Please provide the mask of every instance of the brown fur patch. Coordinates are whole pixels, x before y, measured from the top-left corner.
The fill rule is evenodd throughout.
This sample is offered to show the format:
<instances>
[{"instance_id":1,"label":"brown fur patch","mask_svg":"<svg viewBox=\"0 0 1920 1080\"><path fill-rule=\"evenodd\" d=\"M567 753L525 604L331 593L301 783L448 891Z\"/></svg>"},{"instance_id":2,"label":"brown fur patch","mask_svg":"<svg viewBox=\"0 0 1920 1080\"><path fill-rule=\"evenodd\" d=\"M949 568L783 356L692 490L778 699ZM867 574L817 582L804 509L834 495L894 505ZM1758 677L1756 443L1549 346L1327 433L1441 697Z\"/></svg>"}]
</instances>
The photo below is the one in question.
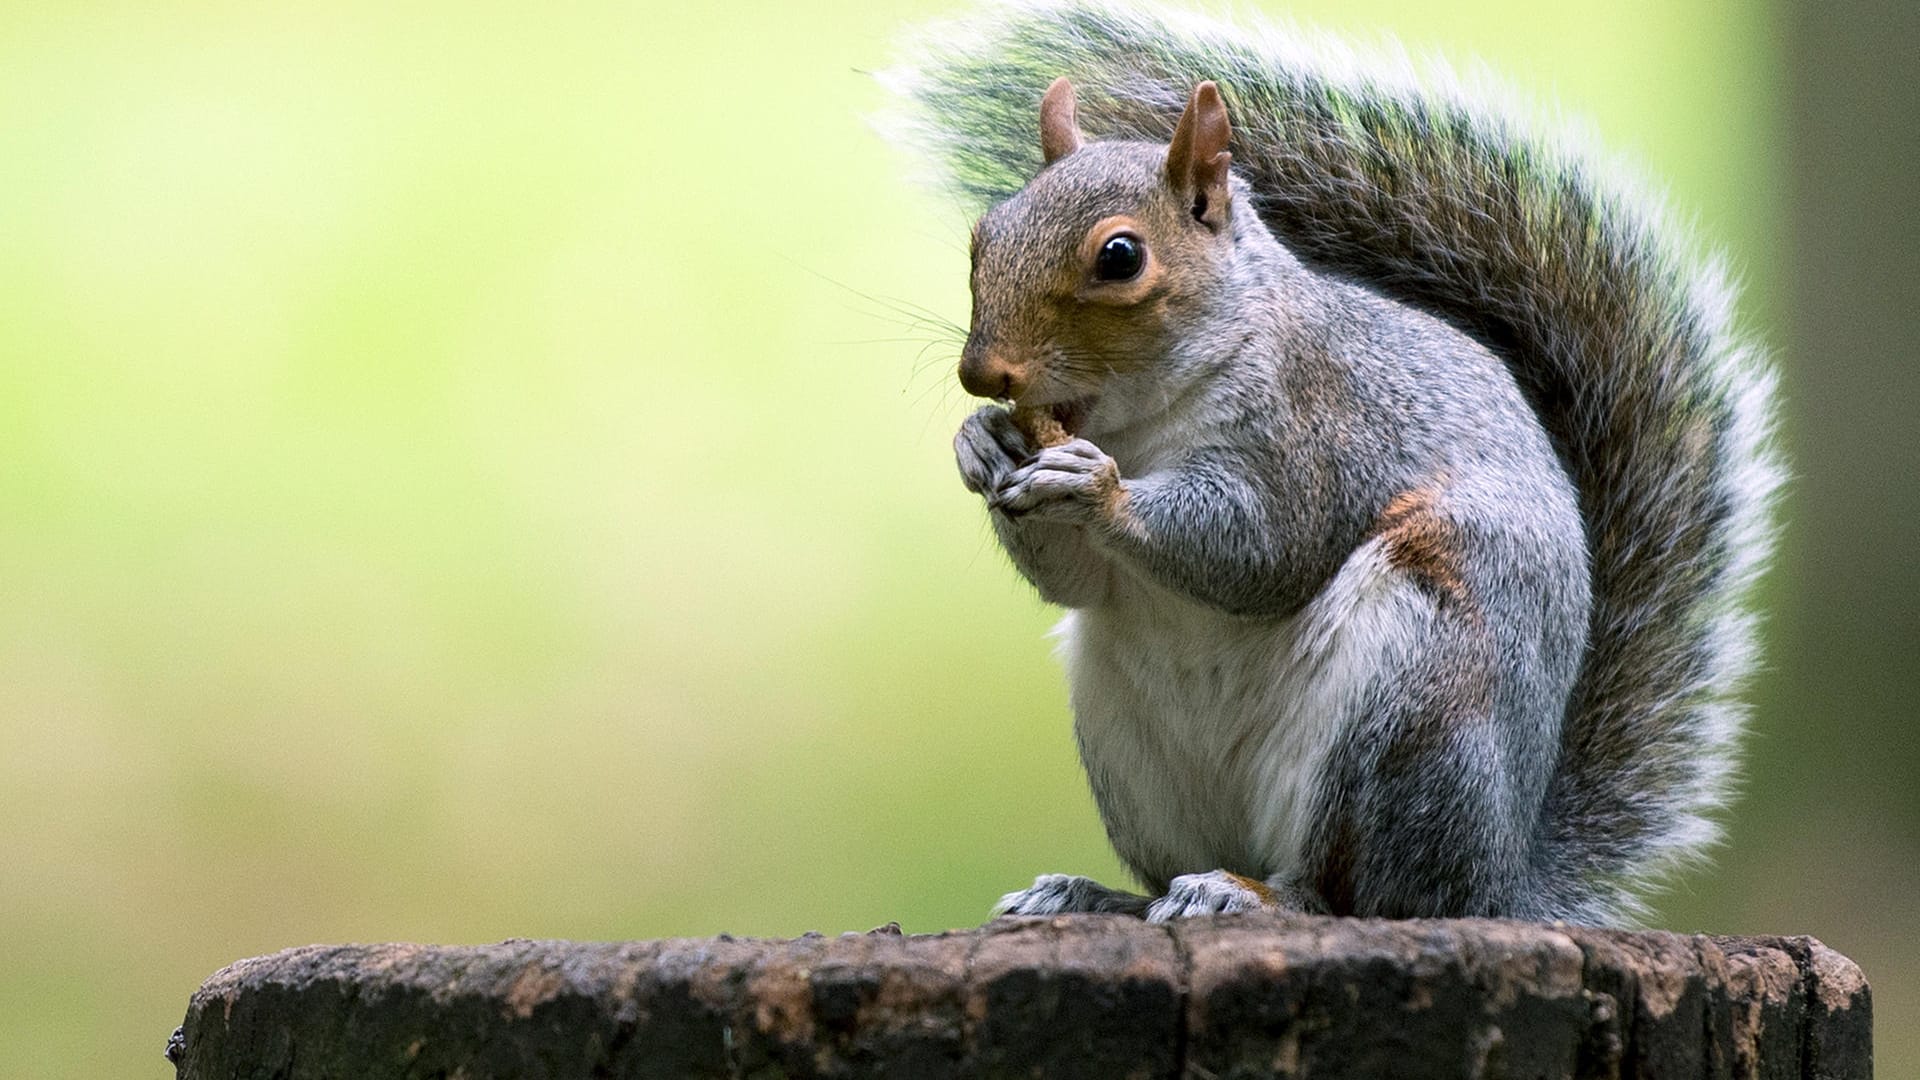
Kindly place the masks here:
<instances>
[{"instance_id":1,"label":"brown fur patch","mask_svg":"<svg viewBox=\"0 0 1920 1080\"><path fill-rule=\"evenodd\" d=\"M1394 497L1383 510L1376 529L1389 564L1404 572L1441 596L1463 603L1471 601L1462 572L1457 529L1435 508L1441 490L1436 484L1407 491Z\"/></svg>"},{"instance_id":2,"label":"brown fur patch","mask_svg":"<svg viewBox=\"0 0 1920 1080\"><path fill-rule=\"evenodd\" d=\"M1490 716L1494 691L1495 656L1492 634L1463 576L1462 539L1456 526L1441 513L1438 506L1445 479L1395 496L1382 513L1379 534L1388 562L1433 595L1444 615L1456 624L1416 666L1401 689L1411 707L1407 722L1394 736L1379 763L1382 769L1395 775L1418 773L1431 755L1444 754L1458 730Z\"/></svg>"},{"instance_id":3,"label":"brown fur patch","mask_svg":"<svg viewBox=\"0 0 1920 1080\"><path fill-rule=\"evenodd\" d=\"M1116 470L1112 475L1111 483L1107 484L1102 492L1102 512L1109 528L1119 533L1141 540L1146 539L1146 531L1139 519L1135 517L1131 509L1128 493Z\"/></svg>"},{"instance_id":4,"label":"brown fur patch","mask_svg":"<svg viewBox=\"0 0 1920 1080\"><path fill-rule=\"evenodd\" d=\"M1224 871L1225 875L1236 883L1254 893L1265 907L1274 908L1278 907L1278 899L1273 889L1261 881L1229 871Z\"/></svg>"}]
</instances>

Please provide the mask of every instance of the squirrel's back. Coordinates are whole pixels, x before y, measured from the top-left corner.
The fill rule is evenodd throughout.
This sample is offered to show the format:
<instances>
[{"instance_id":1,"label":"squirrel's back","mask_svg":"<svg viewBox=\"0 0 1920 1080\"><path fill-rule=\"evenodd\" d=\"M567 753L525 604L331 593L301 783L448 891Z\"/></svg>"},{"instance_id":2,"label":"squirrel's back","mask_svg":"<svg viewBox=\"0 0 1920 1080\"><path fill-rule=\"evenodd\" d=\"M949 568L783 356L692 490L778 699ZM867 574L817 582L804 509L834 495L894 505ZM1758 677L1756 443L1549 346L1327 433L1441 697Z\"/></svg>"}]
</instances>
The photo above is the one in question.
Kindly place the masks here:
<instances>
[{"instance_id":1,"label":"squirrel's back","mask_svg":"<svg viewBox=\"0 0 1920 1080\"><path fill-rule=\"evenodd\" d=\"M1298 257L1441 317L1493 350L1513 372L1576 489L1591 557L1593 609L1586 656L1571 697L1536 852L1540 885L1564 890L1551 906L1577 921L1615 922L1635 911L1632 889L1700 852L1717 834L1709 815L1725 798L1742 710L1733 696L1754 662L1748 591L1771 546L1770 499L1781 473L1769 445L1772 375L1731 328L1731 291L1718 267L1700 261L1656 202L1560 134L1545 134L1493 100L1468 94L1443 75L1420 82L1402 57L1363 63L1339 46L1139 8L1070 0L996 5L924 33L912 63L888 76L912 106L904 134L927 151L942 180L976 208L1013 194L1041 164L1031 122L1041 91L1063 74L1078 88L1080 122L1090 137L1165 140L1197 80L1215 79L1234 117L1233 168L1251 181L1262 218Z\"/></svg>"}]
</instances>

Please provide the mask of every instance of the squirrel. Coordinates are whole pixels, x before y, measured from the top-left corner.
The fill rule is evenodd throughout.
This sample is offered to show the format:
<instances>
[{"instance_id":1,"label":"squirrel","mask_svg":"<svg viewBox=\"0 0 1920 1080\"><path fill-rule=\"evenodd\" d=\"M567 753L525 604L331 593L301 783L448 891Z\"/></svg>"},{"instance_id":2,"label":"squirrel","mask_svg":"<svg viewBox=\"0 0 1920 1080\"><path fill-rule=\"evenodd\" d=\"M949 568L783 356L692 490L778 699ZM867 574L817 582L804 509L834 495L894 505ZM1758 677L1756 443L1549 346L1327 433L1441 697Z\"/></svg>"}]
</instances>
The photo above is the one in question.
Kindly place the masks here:
<instances>
[{"instance_id":1,"label":"squirrel","mask_svg":"<svg viewBox=\"0 0 1920 1080\"><path fill-rule=\"evenodd\" d=\"M1109 841L1149 895L1055 874L1002 898L995 914L1130 913L1155 921L1253 908L1386 917L1500 917L1610 926L1645 918L1644 893L1715 840L1743 712L1736 695L1754 660L1751 586L1772 546L1771 502L1782 472L1771 444L1773 377L1759 352L1731 329L1731 288L1650 199L1559 133L1542 132L1499 103L1294 35L1093 0L1001 4L926 31L914 59L884 77L906 100L905 134L973 207L970 323L958 369L965 390L988 399L955 437L958 467L1014 565L1045 600L1068 609L1057 630L1080 752Z\"/></svg>"}]
</instances>

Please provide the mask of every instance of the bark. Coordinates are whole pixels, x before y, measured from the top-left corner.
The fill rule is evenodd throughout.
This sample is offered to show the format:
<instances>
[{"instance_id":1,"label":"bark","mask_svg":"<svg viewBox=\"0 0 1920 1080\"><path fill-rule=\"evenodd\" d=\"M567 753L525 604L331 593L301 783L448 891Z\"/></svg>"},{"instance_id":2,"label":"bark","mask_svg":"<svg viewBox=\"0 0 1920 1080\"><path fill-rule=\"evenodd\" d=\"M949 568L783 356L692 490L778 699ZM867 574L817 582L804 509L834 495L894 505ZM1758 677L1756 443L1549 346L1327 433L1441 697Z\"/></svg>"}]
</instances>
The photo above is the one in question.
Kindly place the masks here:
<instances>
[{"instance_id":1,"label":"bark","mask_svg":"<svg viewBox=\"0 0 1920 1080\"><path fill-rule=\"evenodd\" d=\"M215 974L196 993L168 1051L181 1078L800 1077L1374 1078L1537 1077L1870 1078L1870 992L1857 966L1810 938L1734 938L1593 930L1477 920L1401 922L1250 914L1156 926L1119 915L1000 921L978 930L911 936L890 932L781 940L712 939L609 943L514 940L491 946L313 946L242 961Z\"/></svg>"}]
</instances>

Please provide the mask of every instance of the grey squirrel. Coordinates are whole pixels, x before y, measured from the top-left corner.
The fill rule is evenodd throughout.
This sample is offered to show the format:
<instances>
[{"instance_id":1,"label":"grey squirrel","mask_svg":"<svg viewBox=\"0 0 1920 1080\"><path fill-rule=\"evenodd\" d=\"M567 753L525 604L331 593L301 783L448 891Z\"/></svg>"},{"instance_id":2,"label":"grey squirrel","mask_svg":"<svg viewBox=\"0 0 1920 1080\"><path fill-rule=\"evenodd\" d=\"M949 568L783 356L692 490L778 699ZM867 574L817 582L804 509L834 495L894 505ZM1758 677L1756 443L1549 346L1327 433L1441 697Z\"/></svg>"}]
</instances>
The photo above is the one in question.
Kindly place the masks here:
<instances>
[{"instance_id":1,"label":"grey squirrel","mask_svg":"<svg viewBox=\"0 0 1920 1080\"><path fill-rule=\"evenodd\" d=\"M1771 545L1771 373L1730 328L1730 289L1649 201L1557 135L1540 134L1498 104L1292 36L1093 0L999 5L924 33L915 61L887 76L909 105L904 131L982 215L971 237L973 317L959 367L967 391L1003 402L975 411L954 440L959 468L1020 574L1068 613L1058 628L1080 752L1111 843L1151 896L1053 874L1001 900L1005 913L1132 912L1154 920L1259 907L1395 917L1495 916L1611 925L1640 916L1639 893L1713 840L1741 716L1734 694L1752 662L1749 588Z\"/></svg>"}]
</instances>

